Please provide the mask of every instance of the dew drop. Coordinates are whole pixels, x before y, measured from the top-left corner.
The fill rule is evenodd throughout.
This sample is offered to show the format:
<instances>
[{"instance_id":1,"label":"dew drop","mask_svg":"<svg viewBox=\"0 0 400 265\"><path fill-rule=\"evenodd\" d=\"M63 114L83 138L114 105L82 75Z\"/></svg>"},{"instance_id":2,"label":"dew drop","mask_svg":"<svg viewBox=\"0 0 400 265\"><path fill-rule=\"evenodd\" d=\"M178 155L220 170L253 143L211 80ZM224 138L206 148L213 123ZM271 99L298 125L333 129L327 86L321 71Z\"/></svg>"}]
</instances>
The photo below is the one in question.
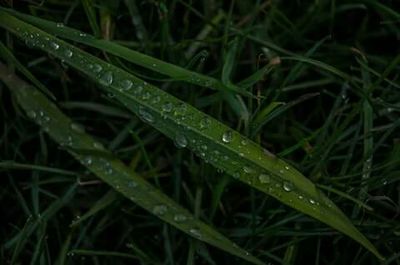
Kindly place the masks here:
<instances>
[{"instance_id":1,"label":"dew drop","mask_svg":"<svg viewBox=\"0 0 400 265\"><path fill-rule=\"evenodd\" d=\"M27 113L28 117L31 117L29 118L35 119L37 116L36 112L33 110L29 110Z\"/></svg>"},{"instance_id":2,"label":"dew drop","mask_svg":"<svg viewBox=\"0 0 400 265\"><path fill-rule=\"evenodd\" d=\"M228 143L232 141L233 136L232 131L228 130L229 131L224 132L222 136L222 140L224 143Z\"/></svg>"},{"instance_id":3,"label":"dew drop","mask_svg":"<svg viewBox=\"0 0 400 265\"><path fill-rule=\"evenodd\" d=\"M112 84L113 80L113 75L111 71L106 71L105 73L101 75L99 79L99 83L105 86L110 86Z\"/></svg>"},{"instance_id":4,"label":"dew drop","mask_svg":"<svg viewBox=\"0 0 400 265\"><path fill-rule=\"evenodd\" d=\"M50 47L55 50L58 50L60 46L58 46L60 45L54 42L50 42Z\"/></svg>"},{"instance_id":5,"label":"dew drop","mask_svg":"<svg viewBox=\"0 0 400 265\"><path fill-rule=\"evenodd\" d=\"M193 228L189 230L190 234L191 234L195 237L198 238L202 238L202 234L201 233L198 229L193 229Z\"/></svg>"},{"instance_id":6,"label":"dew drop","mask_svg":"<svg viewBox=\"0 0 400 265\"><path fill-rule=\"evenodd\" d=\"M168 112L168 113L172 111L173 107L173 104L170 102L168 102L162 105L162 111L164 112Z\"/></svg>"},{"instance_id":7,"label":"dew drop","mask_svg":"<svg viewBox=\"0 0 400 265\"><path fill-rule=\"evenodd\" d=\"M293 184L291 182L287 181L286 180L283 184L283 189L287 192L289 192L293 190Z\"/></svg>"},{"instance_id":8,"label":"dew drop","mask_svg":"<svg viewBox=\"0 0 400 265\"><path fill-rule=\"evenodd\" d=\"M201 130L203 130L209 128L210 124L211 124L211 120L207 117L205 117L201 119L199 125Z\"/></svg>"},{"instance_id":9,"label":"dew drop","mask_svg":"<svg viewBox=\"0 0 400 265\"><path fill-rule=\"evenodd\" d=\"M104 146L99 142L94 142L93 145L94 148L100 150L104 150Z\"/></svg>"},{"instance_id":10,"label":"dew drop","mask_svg":"<svg viewBox=\"0 0 400 265\"><path fill-rule=\"evenodd\" d=\"M78 133L84 133L85 131L85 129L80 125L76 123L71 123L70 127L71 127L72 130Z\"/></svg>"},{"instance_id":11,"label":"dew drop","mask_svg":"<svg viewBox=\"0 0 400 265\"><path fill-rule=\"evenodd\" d=\"M83 164L88 166L92 165L93 162L92 157L88 156L84 158L82 162L83 162Z\"/></svg>"},{"instance_id":12,"label":"dew drop","mask_svg":"<svg viewBox=\"0 0 400 265\"><path fill-rule=\"evenodd\" d=\"M123 90L126 91L130 90L132 88L133 84L134 83L130 80L126 79L127 80L122 80L120 84Z\"/></svg>"},{"instance_id":13,"label":"dew drop","mask_svg":"<svg viewBox=\"0 0 400 265\"><path fill-rule=\"evenodd\" d=\"M240 173L241 172L237 171L233 174L233 178L238 179L240 178Z\"/></svg>"},{"instance_id":14,"label":"dew drop","mask_svg":"<svg viewBox=\"0 0 400 265\"><path fill-rule=\"evenodd\" d=\"M155 207L154 205L152 212L156 215L162 216L162 215L166 214L167 210L168 212L167 206L163 205L156 205Z\"/></svg>"},{"instance_id":15,"label":"dew drop","mask_svg":"<svg viewBox=\"0 0 400 265\"><path fill-rule=\"evenodd\" d=\"M174 221L179 223L181 222L185 222L187 220L187 216L182 214L177 214L175 215L174 216Z\"/></svg>"},{"instance_id":16,"label":"dew drop","mask_svg":"<svg viewBox=\"0 0 400 265\"><path fill-rule=\"evenodd\" d=\"M64 27L64 24L62 23L56 23L56 27L60 28Z\"/></svg>"},{"instance_id":17,"label":"dew drop","mask_svg":"<svg viewBox=\"0 0 400 265\"><path fill-rule=\"evenodd\" d=\"M97 73L101 72L103 68L102 67L101 65L97 64L92 64L94 65L89 65L90 70L91 69L96 73Z\"/></svg>"},{"instance_id":18,"label":"dew drop","mask_svg":"<svg viewBox=\"0 0 400 265\"><path fill-rule=\"evenodd\" d=\"M175 108L174 115L177 116L182 116L186 113L187 107L185 104L180 104L179 106Z\"/></svg>"},{"instance_id":19,"label":"dew drop","mask_svg":"<svg viewBox=\"0 0 400 265\"><path fill-rule=\"evenodd\" d=\"M185 148L187 146L188 142L184 134L180 133L177 133L175 136L174 142L177 147L180 148Z\"/></svg>"},{"instance_id":20,"label":"dew drop","mask_svg":"<svg viewBox=\"0 0 400 265\"><path fill-rule=\"evenodd\" d=\"M254 173L255 172L253 168L246 166L244 166L243 169L244 172L248 174Z\"/></svg>"},{"instance_id":21,"label":"dew drop","mask_svg":"<svg viewBox=\"0 0 400 265\"><path fill-rule=\"evenodd\" d=\"M267 184L271 182L271 179L269 175L265 174L260 174L258 177L259 181L263 184Z\"/></svg>"},{"instance_id":22,"label":"dew drop","mask_svg":"<svg viewBox=\"0 0 400 265\"><path fill-rule=\"evenodd\" d=\"M154 104L159 103L161 99L159 96L155 96L155 98L154 96L151 102Z\"/></svg>"},{"instance_id":23,"label":"dew drop","mask_svg":"<svg viewBox=\"0 0 400 265\"><path fill-rule=\"evenodd\" d=\"M312 204L316 204L315 200L311 199L309 199L309 202Z\"/></svg>"},{"instance_id":24,"label":"dew drop","mask_svg":"<svg viewBox=\"0 0 400 265\"><path fill-rule=\"evenodd\" d=\"M128 183L128 187L133 188L137 187L137 183L133 181L129 181Z\"/></svg>"},{"instance_id":25,"label":"dew drop","mask_svg":"<svg viewBox=\"0 0 400 265\"><path fill-rule=\"evenodd\" d=\"M71 50L65 50L64 54L66 54L64 55L70 58L72 57L73 53Z\"/></svg>"},{"instance_id":26,"label":"dew drop","mask_svg":"<svg viewBox=\"0 0 400 265\"><path fill-rule=\"evenodd\" d=\"M154 122L154 118L152 114L148 112L142 107L140 107L139 110L139 115L141 119L145 122L149 123L153 123Z\"/></svg>"}]
</instances>

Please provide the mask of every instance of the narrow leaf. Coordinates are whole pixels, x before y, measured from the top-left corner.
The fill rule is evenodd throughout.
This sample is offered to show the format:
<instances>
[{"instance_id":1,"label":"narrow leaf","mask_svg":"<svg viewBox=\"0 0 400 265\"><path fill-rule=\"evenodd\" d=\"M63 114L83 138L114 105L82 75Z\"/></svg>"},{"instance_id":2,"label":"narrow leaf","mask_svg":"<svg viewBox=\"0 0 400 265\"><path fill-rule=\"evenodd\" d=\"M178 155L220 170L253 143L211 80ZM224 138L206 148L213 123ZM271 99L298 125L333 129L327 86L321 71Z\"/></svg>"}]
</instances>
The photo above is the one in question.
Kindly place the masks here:
<instances>
[{"instance_id":1,"label":"narrow leaf","mask_svg":"<svg viewBox=\"0 0 400 265\"><path fill-rule=\"evenodd\" d=\"M263 149L258 145L216 120L201 112L195 108L123 70L107 63L75 47L13 17L4 12L0 11L0 25L24 40L30 41L30 45L44 50L59 58L85 74L97 82L106 92L115 94L115 98L140 117L144 121L174 140L179 147L187 147L200 157L235 178L269 195L290 206L331 226L349 236L363 245L378 257L382 258L374 247L354 226L351 222L323 193L316 189L315 185L294 168Z\"/></svg>"}]
</instances>

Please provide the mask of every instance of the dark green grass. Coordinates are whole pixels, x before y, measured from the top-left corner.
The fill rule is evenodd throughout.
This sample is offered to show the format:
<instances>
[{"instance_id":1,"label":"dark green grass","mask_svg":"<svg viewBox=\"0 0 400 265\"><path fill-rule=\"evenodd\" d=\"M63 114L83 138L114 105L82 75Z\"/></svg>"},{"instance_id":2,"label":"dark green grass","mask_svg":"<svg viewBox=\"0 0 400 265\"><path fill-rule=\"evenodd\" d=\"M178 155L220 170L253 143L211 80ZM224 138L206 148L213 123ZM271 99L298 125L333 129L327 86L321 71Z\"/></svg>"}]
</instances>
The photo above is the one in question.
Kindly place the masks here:
<instances>
[{"instance_id":1,"label":"dark green grass","mask_svg":"<svg viewBox=\"0 0 400 265\"><path fill-rule=\"evenodd\" d=\"M399 26L400 6L396 1L363 1L241 1L222 3L218 1L84 1L45 1L42 5L17 1L13 4L16 10L60 22L106 39L114 41L169 62L224 80L228 67L233 67L229 78L236 84L279 56L281 63L274 65L264 78L247 89L260 99L244 98L245 107L237 108L216 91L170 80L125 62L113 56L82 46L86 50L121 67L132 69L144 78L250 137L291 163L322 188L387 259L386 264L399 264L400 234L399 216L400 138ZM0 141L1 177L0 200L2 225L0 229L0 261L7 264L239 264L245 262L188 237L139 208L98 181L26 117L13 100L7 88L2 85L0 89L2 130ZM372 255L356 243L338 232L224 176L186 150L177 150L172 142L130 114L117 103L98 92L93 82L44 53L31 49L2 31L1 40L26 67L53 93L65 113L83 124L124 161L178 202L265 262L275 264L380 264ZM25 239L26 244L11 244L14 235L31 227L35 223L33 234ZM263 118L260 113L272 102L284 102ZM197 36L205 27L210 27L209 34L197 41ZM230 51L236 37L238 52L232 57ZM212 24L221 9L225 17ZM184 56L191 47L197 48L189 58ZM81 217L86 218L74 226L69 225ZM65 252L70 253L65 260L61 258Z\"/></svg>"}]
</instances>

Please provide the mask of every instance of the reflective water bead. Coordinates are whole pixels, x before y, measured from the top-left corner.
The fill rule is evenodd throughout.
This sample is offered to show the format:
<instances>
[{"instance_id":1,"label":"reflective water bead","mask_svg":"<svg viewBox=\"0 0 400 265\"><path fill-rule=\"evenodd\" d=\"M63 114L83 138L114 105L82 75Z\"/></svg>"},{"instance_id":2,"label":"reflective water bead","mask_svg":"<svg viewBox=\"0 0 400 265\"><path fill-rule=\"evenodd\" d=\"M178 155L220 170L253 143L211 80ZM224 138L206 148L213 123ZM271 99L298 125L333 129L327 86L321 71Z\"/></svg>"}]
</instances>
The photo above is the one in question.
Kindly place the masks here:
<instances>
[{"instance_id":1,"label":"reflective water bead","mask_svg":"<svg viewBox=\"0 0 400 265\"><path fill-rule=\"evenodd\" d=\"M131 80L125 79L127 80L122 80L121 83L120 83L123 90L127 91L131 89L133 85L133 82Z\"/></svg>"},{"instance_id":2,"label":"reflective water bead","mask_svg":"<svg viewBox=\"0 0 400 265\"><path fill-rule=\"evenodd\" d=\"M110 86L112 84L113 80L113 73L111 71L107 71L101 75L99 79L99 83L105 86Z\"/></svg>"},{"instance_id":3,"label":"reflective water bead","mask_svg":"<svg viewBox=\"0 0 400 265\"><path fill-rule=\"evenodd\" d=\"M142 107L140 107L139 110L139 115L141 119L145 122L149 123L153 123L154 122L154 118L152 114L148 112Z\"/></svg>"},{"instance_id":4,"label":"reflective water bead","mask_svg":"<svg viewBox=\"0 0 400 265\"><path fill-rule=\"evenodd\" d=\"M85 131L85 129L80 125L76 123L71 123L70 127L71 127L72 130L78 133L84 133Z\"/></svg>"},{"instance_id":5,"label":"reflective water bead","mask_svg":"<svg viewBox=\"0 0 400 265\"><path fill-rule=\"evenodd\" d=\"M153 207L153 210L152 210L154 214L159 215L160 215L160 216L165 214L168 211L167 206L163 205L157 205Z\"/></svg>"},{"instance_id":6,"label":"reflective water bead","mask_svg":"<svg viewBox=\"0 0 400 265\"><path fill-rule=\"evenodd\" d=\"M188 142L184 134L180 133L177 133L174 140L175 144L178 148L183 148L187 146Z\"/></svg>"},{"instance_id":7,"label":"reflective water bead","mask_svg":"<svg viewBox=\"0 0 400 265\"><path fill-rule=\"evenodd\" d=\"M31 119L35 119L37 116L35 111L33 110L29 110L27 113L28 117L33 118Z\"/></svg>"},{"instance_id":8,"label":"reflective water bead","mask_svg":"<svg viewBox=\"0 0 400 265\"><path fill-rule=\"evenodd\" d=\"M95 73L97 73L101 72L103 68L102 67L102 66L98 64L94 64L89 66Z\"/></svg>"},{"instance_id":9,"label":"reflective water bead","mask_svg":"<svg viewBox=\"0 0 400 265\"><path fill-rule=\"evenodd\" d=\"M70 57L68 58L72 57L73 53L71 50L65 50L64 54L66 55L64 56Z\"/></svg>"},{"instance_id":10,"label":"reflective water bead","mask_svg":"<svg viewBox=\"0 0 400 265\"><path fill-rule=\"evenodd\" d=\"M193 228L188 231L193 235L193 236L197 238L201 238L202 236L201 232L197 229L193 229Z\"/></svg>"},{"instance_id":11,"label":"reflective water bead","mask_svg":"<svg viewBox=\"0 0 400 265\"><path fill-rule=\"evenodd\" d=\"M293 189L293 184L291 182L287 181L286 180L283 184L283 189L288 192L292 191Z\"/></svg>"},{"instance_id":12,"label":"reflective water bead","mask_svg":"<svg viewBox=\"0 0 400 265\"><path fill-rule=\"evenodd\" d=\"M263 184L267 184L271 182L271 179L269 175L265 174L260 174L258 177L259 181Z\"/></svg>"},{"instance_id":13,"label":"reflective water bead","mask_svg":"<svg viewBox=\"0 0 400 265\"><path fill-rule=\"evenodd\" d=\"M201 130L207 129L210 125L211 124L211 120L207 117L205 117L201 119L199 125Z\"/></svg>"},{"instance_id":14,"label":"reflective water bead","mask_svg":"<svg viewBox=\"0 0 400 265\"><path fill-rule=\"evenodd\" d=\"M94 148L99 150L103 150L104 148L104 146L99 142L94 142L93 145Z\"/></svg>"},{"instance_id":15,"label":"reflective water bead","mask_svg":"<svg viewBox=\"0 0 400 265\"><path fill-rule=\"evenodd\" d=\"M54 42L50 42L51 49L52 47L54 50L58 50L60 46L58 46L60 45Z\"/></svg>"},{"instance_id":16,"label":"reflective water bead","mask_svg":"<svg viewBox=\"0 0 400 265\"><path fill-rule=\"evenodd\" d=\"M229 131L224 132L222 136L222 140L224 143L228 143L232 141L233 136L232 131L228 130Z\"/></svg>"},{"instance_id":17,"label":"reflective water bead","mask_svg":"<svg viewBox=\"0 0 400 265\"><path fill-rule=\"evenodd\" d=\"M186 216L182 214L176 214L174 217L174 221L177 222L183 222L187 220L187 216Z\"/></svg>"},{"instance_id":18,"label":"reflective water bead","mask_svg":"<svg viewBox=\"0 0 400 265\"><path fill-rule=\"evenodd\" d=\"M165 112L171 112L173 108L173 104L170 102L168 102L162 105L162 111Z\"/></svg>"}]
</instances>

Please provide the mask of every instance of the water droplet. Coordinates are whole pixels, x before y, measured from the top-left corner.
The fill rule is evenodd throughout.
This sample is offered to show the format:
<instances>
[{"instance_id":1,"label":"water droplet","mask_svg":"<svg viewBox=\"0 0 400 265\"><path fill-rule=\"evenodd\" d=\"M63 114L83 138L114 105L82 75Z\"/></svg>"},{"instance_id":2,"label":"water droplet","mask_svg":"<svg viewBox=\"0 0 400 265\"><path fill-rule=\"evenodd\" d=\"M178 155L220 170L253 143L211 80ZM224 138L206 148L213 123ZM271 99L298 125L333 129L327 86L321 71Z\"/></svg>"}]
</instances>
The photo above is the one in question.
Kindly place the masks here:
<instances>
[{"instance_id":1,"label":"water droplet","mask_svg":"<svg viewBox=\"0 0 400 265\"><path fill-rule=\"evenodd\" d=\"M56 27L60 28L64 27L64 24L62 23L56 23Z\"/></svg>"},{"instance_id":2,"label":"water droplet","mask_svg":"<svg viewBox=\"0 0 400 265\"><path fill-rule=\"evenodd\" d=\"M154 122L154 118L152 114L146 111L145 108L141 107L139 109L139 116L143 121L148 123L152 123Z\"/></svg>"},{"instance_id":3,"label":"water droplet","mask_svg":"<svg viewBox=\"0 0 400 265\"><path fill-rule=\"evenodd\" d=\"M31 117L29 118L35 119L37 116L36 112L33 110L29 110L27 113L28 117Z\"/></svg>"},{"instance_id":4,"label":"water droplet","mask_svg":"<svg viewBox=\"0 0 400 265\"><path fill-rule=\"evenodd\" d=\"M73 53L71 50L65 50L64 54L66 55L64 56L70 57L68 58L72 57Z\"/></svg>"},{"instance_id":5,"label":"water droplet","mask_svg":"<svg viewBox=\"0 0 400 265\"><path fill-rule=\"evenodd\" d=\"M170 102L168 102L162 105L162 111L164 112L168 112L168 113L172 111L173 107L173 104Z\"/></svg>"},{"instance_id":6,"label":"water droplet","mask_svg":"<svg viewBox=\"0 0 400 265\"><path fill-rule=\"evenodd\" d=\"M287 164L285 167L286 170L289 170L290 168Z\"/></svg>"},{"instance_id":7,"label":"water droplet","mask_svg":"<svg viewBox=\"0 0 400 265\"><path fill-rule=\"evenodd\" d=\"M240 178L240 173L241 172L238 171L234 172L233 177L233 178L238 179Z\"/></svg>"},{"instance_id":8,"label":"water droplet","mask_svg":"<svg viewBox=\"0 0 400 265\"><path fill-rule=\"evenodd\" d=\"M293 184L291 182L287 181L286 180L283 184L283 189L287 192L289 192L293 190Z\"/></svg>"},{"instance_id":9,"label":"water droplet","mask_svg":"<svg viewBox=\"0 0 400 265\"><path fill-rule=\"evenodd\" d=\"M94 142L93 145L94 148L100 150L104 150L104 146L100 143L98 142Z\"/></svg>"},{"instance_id":10,"label":"water droplet","mask_svg":"<svg viewBox=\"0 0 400 265\"><path fill-rule=\"evenodd\" d=\"M155 98L154 96L151 102L154 104L158 103L159 101L160 103L161 98L159 96L155 96Z\"/></svg>"},{"instance_id":11,"label":"water droplet","mask_svg":"<svg viewBox=\"0 0 400 265\"><path fill-rule=\"evenodd\" d=\"M179 223L180 222L185 222L187 220L187 216L182 214L176 214L174 217L174 221Z\"/></svg>"},{"instance_id":12,"label":"water droplet","mask_svg":"<svg viewBox=\"0 0 400 265\"><path fill-rule=\"evenodd\" d=\"M183 148L187 146L188 142L184 134L180 133L177 133L174 140L175 144L178 148Z\"/></svg>"},{"instance_id":13,"label":"water droplet","mask_svg":"<svg viewBox=\"0 0 400 265\"><path fill-rule=\"evenodd\" d=\"M314 200L310 198L309 201L311 204L316 204L315 200Z\"/></svg>"},{"instance_id":14,"label":"water droplet","mask_svg":"<svg viewBox=\"0 0 400 265\"><path fill-rule=\"evenodd\" d=\"M265 174L260 174L258 177L259 181L263 184L267 184L271 182L271 179L269 175Z\"/></svg>"},{"instance_id":15,"label":"water droplet","mask_svg":"<svg viewBox=\"0 0 400 265\"><path fill-rule=\"evenodd\" d=\"M84 127L76 123L71 123L70 127L71 127L72 130L78 133L84 133L85 131Z\"/></svg>"},{"instance_id":16,"label":"water droplet","mask_svg":"<svg viewBox=\"0 0 400 265\"><path fill-rule=\"evenodd\" d=\"M248 174L254 173L256 171L252 168L247 166L244 166L243 169L244 172Z\"/></svg>"},{"instance_id":17,"label":"water droplet","mask_svg":"<svg viewBox=\"0 0 400 265\"><path fill-rule=\"evenodd\" d=\"M198 238L202 238L202 234L201 233L198 229L193 229L193 228L188 231L195 237Z\"/></svg>"},{"instance_id":18,"label":"water droplet","mask_svg":"<svg viewBox=\"0 0 400 265\"><path fill-rule=\"evenodd\" d=\"M263 149L263 153L268 156L273 158L277 157L275 155L266 149Z\"/></svg>"},{"instance_id":19,"label":"water droplet","mask_svg":"<svg viewBox=\"0 0 400 265\"><path fill-rule=\"evenodd\" d=\"M207 117L205 117L201 119L199 125L201 130L203 130L209 128L210 124L211 124L211 120Z\"/></svg>"},{"instance_id":20,"label":"water droplet","mask_svg":"<svg viewBox=\"0 0 400 265\"><path fill-rule=\"evenodd\" d=\"M151 94L148 92L144 93L142 96L142 100L147 100L151 98Z\"/></svg>"},{"instance_id":21,"label":"water droplet","mask_svg":"<svg viewBox=\"0 0 400 265\"><path fill-rule=\"evenodd\" d=\"M233 136L232 131L228 130L229 131L224 132L222 136L222 140L224 143L228 143L232 141Z\"/></svg>"},{"instance_id":22,"label":"water droplet","mask_svg":"<svg viewBox=\"0 0 400 265\"><path fill-rule=\"evenodd\" d=\"M83 164L88 166L92 165L93 162L92 157L88 156L84 158L82 162L83 162Z\"/></svg>"},{"instance_id":23,"label":"water droplet","mask_svg":"<svg viewBox=\"0 0 400 265\"><path fill-rule=\"evenodd\" d=\"M134 83L130 80L126 79L127 80L122 80L120 84L123 90L126 91L130 90L132 88L133 84Z\"/></svg>"},{"instance_id":24,"label":"water droplet","mask_svg":"<svg viewBox=\"0 0 400 265\"><path fill-rule=\"evenodd\" d=\"M133 181L129 181L128 183L128 187L133 188L137 187L137 183Z\"/></svg>"},{"instance_id":25,"label":"water droplet","mask_svg":"<svg viewBox=\"0 0 400 265\"><path fill-rule=\"evenodd\" d=\"M113 75L111 71L106 71L105 73L101 75L99 79L99 83L105 86L110 86L112 84L113 80Z\"/></svg>"},{"instance_id":26,"label":"water droplet","mask_svg":"<svg viewBox=\"0 0 400 265\"><path fill-rule=\"evenodd\" d=\"M54 42L50 42L50 47L54 49L54 50L58 50L60 46L58 46L60 45Z\"/></svg>"},{"instance_id":27,"label":"water droplet","mask_svg":"<svg viewBox=\"0 0 400 265\"><path fill-rule=\"evenodd\" d=\"M248 141L245 139L244 138L241 142L242 145L245 146L247 145Z\"/></svg>"},{"instance_id":28,"label":"water droplet","mask_svg":"<svg viewBox=\"0 0 400 265\"><path fill-rule=\"evenodd\" d=\"M89 65L89 68L93 70L93 72L97 73L101 72L103 68L102 67L101 65L97 64L92 64L94 65Z\"/></svg>"},{"instance_id":29,"label":"water droplet","mask_svg":"<svg viewBox=\"0 0 400 265\"><path fill-rule=\"evenodd\" d=\"M153 213L153 214L161 216L165 214L168 211L167 206L163 205L158 205L154 206L152 211Z\"/></svg>"},{"instance_id":30,"label":"water droplet","mask_svg":"<svg viewBox=\"0 0 400 265\"><path fill-rule=\"evenodd\" d=\"M186 104L181 104L175 108L174 115L177 116L183 116L186 112L187 108Z\"/></svg>"}]
</instances>

